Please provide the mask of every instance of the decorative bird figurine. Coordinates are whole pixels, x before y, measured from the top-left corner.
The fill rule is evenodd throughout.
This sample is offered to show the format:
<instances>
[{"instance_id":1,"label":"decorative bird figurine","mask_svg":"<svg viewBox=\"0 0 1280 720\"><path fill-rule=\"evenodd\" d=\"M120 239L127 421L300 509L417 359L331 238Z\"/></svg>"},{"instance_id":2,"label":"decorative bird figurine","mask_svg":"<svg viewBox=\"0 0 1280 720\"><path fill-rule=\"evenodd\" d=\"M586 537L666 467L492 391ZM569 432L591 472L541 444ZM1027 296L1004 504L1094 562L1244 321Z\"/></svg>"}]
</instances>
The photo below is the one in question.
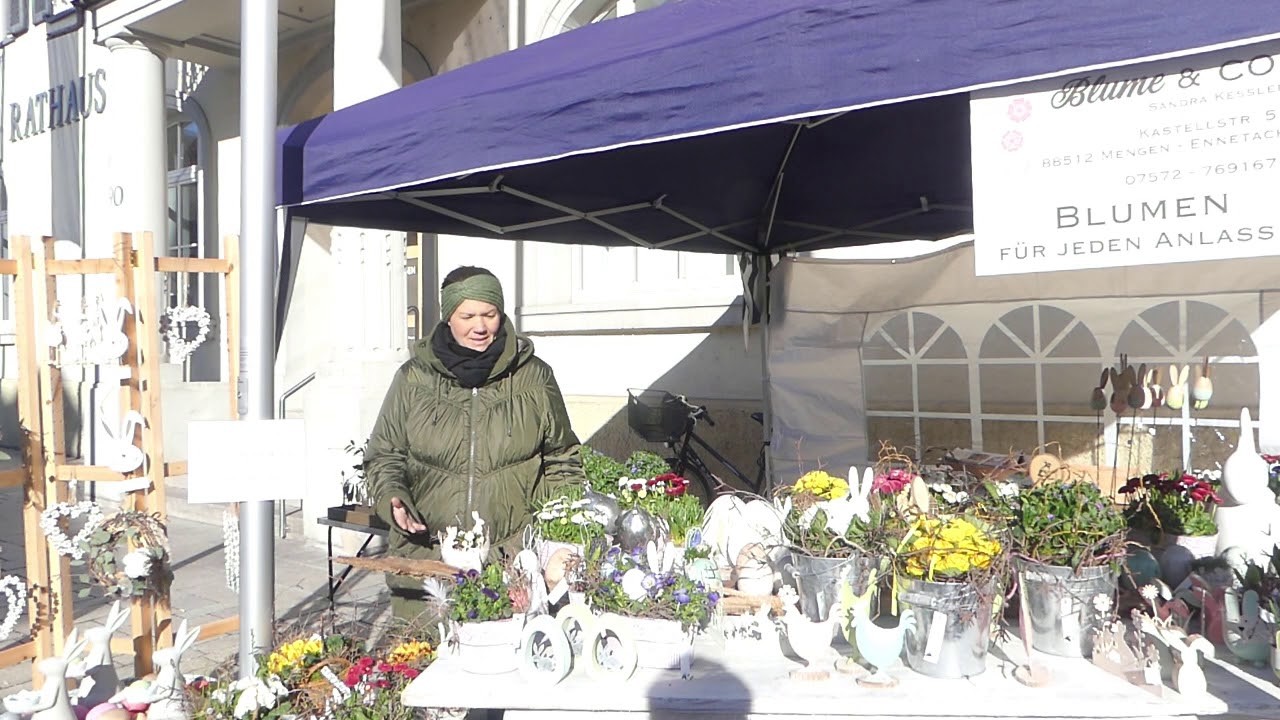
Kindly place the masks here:
<instances>
[{"instance_id":1,"label":"decorative bird figurine","mask_svg":"<svg viewBox=\"0 0 1280 720\"><path fill-rule=\"evenodd\" d=\"M903 610L899 615L897 625L893 627L883 627L875 623L871 616L871 598L876 590L875 583L870 583L866 591L858 597L852 609L852 620L855 648L863 659L875 669L871 675L857 681L861 684L884 687L896 685L897 681L885 671L898 661L904 646L906 630L914 624L914 612L910 609Z\"/></svg>"},{"instance_id":2,"label":"decorative bird figurine","mask_svg":"<svg viewBox=\"0 0 1280 720\"><path fill-rule=\"evenodd\" d=\"M1213 394L1213 384L1210 375L1211 373L1209 359L1206 355L1202 366L1197 367L1197 376L1192 386L1191 393L1194 402L1193 407L1198 410L1206 408Z\"/></svg>"},{"instance_id":3,"label":"decorative bird figurine","mask_svg":"<svg viewBox=\"0 0 1280 720\"><path fill-rule=\"evenodd\" d=\"M834 664L834 650L831 644L843 613L838 599L831 609L828 619L821 621L812 621L801 611L798 594L789 586L785 586L778 592L784 604L784 613L779 620L785 629L787 640L793 652L807 663L804 671L794 671L791 676L797 679L821 680L830 677L829 667Z\"/></svg>"},{"instance_id":4,"label":"decorative bird figurine","mask_svg":"<svg viewBox=\"0 0 1280 720\"><path fill-rule=\"evenodd\" d=\"M1183 365L1181 369L1171 364L1169 368L1170 372L1169 385L1165 398L1165 405L1172 410L1181 410L1186 402L1188 387L1187 387L1190 370L1189 366Z\"/></svg>"}]
</instances>

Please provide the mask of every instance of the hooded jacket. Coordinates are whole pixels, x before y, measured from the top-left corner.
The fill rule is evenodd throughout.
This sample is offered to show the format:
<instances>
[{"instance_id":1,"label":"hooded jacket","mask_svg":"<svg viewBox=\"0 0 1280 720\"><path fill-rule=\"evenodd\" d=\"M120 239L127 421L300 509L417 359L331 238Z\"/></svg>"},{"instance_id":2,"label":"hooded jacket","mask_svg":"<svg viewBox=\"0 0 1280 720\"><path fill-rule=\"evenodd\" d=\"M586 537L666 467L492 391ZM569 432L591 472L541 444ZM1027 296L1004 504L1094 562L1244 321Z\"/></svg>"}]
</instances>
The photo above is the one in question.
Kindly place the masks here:
<instances>
[{"instance_id":1,"label":"hooded jacket","mask_svg":"<svg viewBox=\"0 0 1280 720\"><path fill-rule=\"evenodd\" d=\"M429 336L415 344L413 357L399 368L390 386L364 453L367 485L378 515L390 525L389 553L403 557L438 557L437 534L451 525L470 530L472 510L480 513L495 549L504 544L511 546L531 520L533 509L567 483L584 482L578 440L571 427L562 396L550 367L535 356L532 340L512 330L509 320L504 317L506 342L486 382L475 389L464 387L434 353ZM429 530L410 537L394 523L390 502L396 496Z\"/></svg>"}]
</instances>

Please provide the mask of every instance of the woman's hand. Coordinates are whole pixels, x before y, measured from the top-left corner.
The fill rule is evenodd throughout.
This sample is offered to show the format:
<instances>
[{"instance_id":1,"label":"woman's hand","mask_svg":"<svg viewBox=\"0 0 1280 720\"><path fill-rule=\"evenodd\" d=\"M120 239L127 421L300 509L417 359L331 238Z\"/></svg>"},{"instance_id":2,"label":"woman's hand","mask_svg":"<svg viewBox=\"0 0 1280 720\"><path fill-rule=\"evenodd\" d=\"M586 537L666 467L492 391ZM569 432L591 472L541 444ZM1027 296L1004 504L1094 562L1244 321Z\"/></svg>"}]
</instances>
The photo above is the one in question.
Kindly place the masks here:
<instances>
[{"instance_id":1,"label":"woman's hand","mask_svg":"<svg viewBox=\"0 0 1280 720\"><path fill-rule=\"evenodd\" d=\"M397 526L406 533L413 534L423 533L427 531L427 527L413 518L399 497L392 497L390 502L392 510L393 518Z\"/></svg>"}]
</instances>

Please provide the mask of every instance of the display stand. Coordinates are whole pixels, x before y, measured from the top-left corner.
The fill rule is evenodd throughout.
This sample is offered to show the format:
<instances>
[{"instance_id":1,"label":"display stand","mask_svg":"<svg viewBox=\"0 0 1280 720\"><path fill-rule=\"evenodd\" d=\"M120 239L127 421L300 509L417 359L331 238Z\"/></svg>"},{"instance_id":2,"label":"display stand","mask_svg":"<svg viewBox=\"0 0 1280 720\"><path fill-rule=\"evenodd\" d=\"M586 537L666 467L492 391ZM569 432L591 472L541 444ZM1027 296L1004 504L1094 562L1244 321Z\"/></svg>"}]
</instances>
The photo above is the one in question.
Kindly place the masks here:
<instances>
[{"instance_id":1,"label":"display stand","mask_svg":"<svg viewBox=\"0 0 1280 720\"><path fill-rule=\"evenodd\" d=\"M230 378L238 372L238 243L234 238L224 241L224 258L184 258L156 257L151 233L114 235L113 258L55 260L53 238L46 237L34 244L22 236L10 240L15 258L0 262L0 273L15 275L17 333L19 426L23 429L24 470L0 475L0 487L21 485L24 489L23 517L31 640L0 653L0 668L33 659L33 680L38 687L42 679L35 667L41 659L61 653L74 622L70 561L52 546L40 527L41 513L50 505L71 500L71 483L136 481L146 479L145 488L127 493L121 508L157 515L163 520L166 514L165 479L186 474L186 462L165 463L163 448L163 424L160 380L161 346L156 273L214 273L222 275L226 296L224 319ZM136 410L145 420L129 439L116 438L141 449L146 461L137 470L123 474L104 465L71 464L65 453L62 372L57 363L56 348L47 342L57 305L56 280L58 276L112 275L117 298L130 302L133 312L124 314L120 329L128 343L117 368L121 414ZM131 640L112 649L132 652L138 676L152 672L152 651L172 643L171 612L167 598L134 598L131 602ZM238 617L205 625L202 638L236 630ZM235 382L229 382L229 416L236 417Z\"/></svg>"}]
</instances>

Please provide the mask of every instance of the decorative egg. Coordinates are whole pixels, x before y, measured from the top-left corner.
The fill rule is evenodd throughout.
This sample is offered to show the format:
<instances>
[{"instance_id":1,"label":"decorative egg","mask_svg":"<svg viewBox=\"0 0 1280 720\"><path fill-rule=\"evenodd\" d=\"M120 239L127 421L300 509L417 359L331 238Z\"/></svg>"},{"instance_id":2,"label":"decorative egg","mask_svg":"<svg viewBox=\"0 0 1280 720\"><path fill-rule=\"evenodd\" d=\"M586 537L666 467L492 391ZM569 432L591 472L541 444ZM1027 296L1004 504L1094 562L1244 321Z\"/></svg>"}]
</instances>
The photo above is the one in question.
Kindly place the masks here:
<instances>
[{"instance_id":1,"label":"decorative egg","mask_svg":"<svg viewBox=\"0 0 1280 720\"><path fill-rule=\"evenodd\" d=\"M574 554L569 548L559 548L548 559L543 574L548 587L553 588L562 581L567 573L567 566Z\"/></svg>"},{"instance_id":2,"label":"decorative egg","mask_svg":"<svg viewBox=\"0 0 1280 720\"><path fill-rule=\"evenodd\" d=\"M599 493L587 488L585 492L585 499L587 503L587 508L600 515L604 522L604 533L611 535L616 533L619 518L621 514L621 509L617 500L611 496Z\"/></svg>"},{"instance_id":3,"label":"decorative egg","mask_svg":"<svg viewBox=\"0 0 1280 720\"><path fill-rule=\"evenodd\" d=\"M85 720L99 720L103 714L109 711L117 709L121 709L120 705L113 703L102 703L89 709L86 714Z\"/></svg>"},{"instance_id":4,"label":"decorative egg","mask_svg":"<svg viewBox=\"0 0 1280 720\"><path fill-rule=\"evenodd\" d=\"M1131 545L1126 553L1125 566L1128 572L1122 572L1119 579L1120 584L1123 588L1131 590L1153 582L1161 576L1160 566L1156 558L1147 548L1136 545Z\"/></svg>"},{"instance_id":5,"label":"decorative egg","mask_svg":"<svg viewBox=\"0 0 1280 720\"><path fill-rule=\"evenodd\" d=\"M617 542L623 551L630 553L636 550L645 548L649 542L658 540L658 528L652 516L641 508L633 508L622 512L618 519Z\"/></svg>"},{"instance_id":6,"label":"decorative egg","mask_svg":"<svg viewBox=\"0 0 1280 720\"><path fill-rule=\"evenodd\" d=\"M134 716L131 712L124 708L117 707L105 711L96 717L95 720L133 720Z\"/></svg>"}]
</instances>

